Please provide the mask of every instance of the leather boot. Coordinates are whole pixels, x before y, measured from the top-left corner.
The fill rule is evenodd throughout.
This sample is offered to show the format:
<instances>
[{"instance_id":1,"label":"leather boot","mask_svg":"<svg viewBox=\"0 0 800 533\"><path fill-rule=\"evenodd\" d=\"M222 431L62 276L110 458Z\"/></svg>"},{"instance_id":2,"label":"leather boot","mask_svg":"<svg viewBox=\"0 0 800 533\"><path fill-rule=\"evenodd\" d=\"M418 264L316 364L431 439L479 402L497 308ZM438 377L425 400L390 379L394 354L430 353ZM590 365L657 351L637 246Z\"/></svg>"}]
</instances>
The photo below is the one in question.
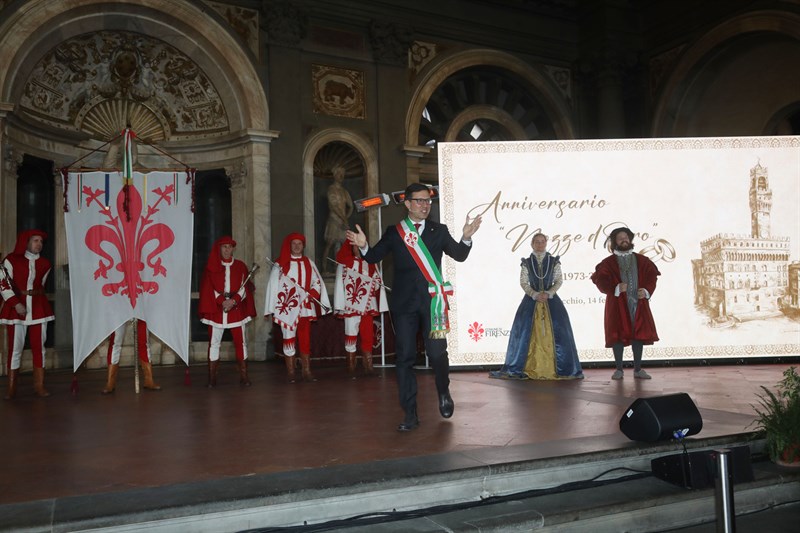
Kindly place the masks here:
<instances>
[{"instance_id":1,"label":"leather boot","mask_svg":"<svg viewBox=\"0 0 800 533\"><path fill-rule=\"evenodd\" d=\"M112 364L108 366L108 370L107 383L102 392L102 394L109 394L115 391L119 365L117 364Z\"/></svg>"},{"instance_id":2,"label":"leather boot","mask_svg":"<svg viewBox=\"0 0 800 533\"><path fill-rule=\"evenodd\" d=\"M295 356L284 356L284 359L287 371L288 381L290 383L296 383L296 375Z\"/></svg>"},{"instance_id":3,"label":"leather boot","mask_svg":"<svg viewBox=\"0 0 800 533\"><path fill-rule=\"evenodd\" d=\"M140 361L143 377L143 388L149 390L161 390L161 387L154 382L152 368L152 364L149 362Z\"/></svg>"},{"instance_id":4,"label":"leather boot","mask_svg":"<svg viewBox=\"0 0 800 533\"><path fill-rule=\"evenodd\" d=\"M356 379L356 356L355 352L346 352L347 360L347 369L348 375L350 375L352 379Z\"/></svg>"},{"instance_id":5,"label":"leather boot","mask_svg":"<svg viewBox=\"0 0 800 533\"><path fill-rule=\"evenodd\" d=\"M5 400L11 400L15 398L17 386L17 382L19 370L14 368L13 370L9 370L8 381L8 389L7 393L4 397Z\"/></svg>"},{"instance_id":6,"label":"leather boot","mask_svg":"<svg viewBox=\"0 0 800 533\"><path fill-rule=\"evenodd\" d=\"M43 380L44 382L44 368L38 367L40 368L34 367L33 371L34 391L37 396L42 397L47 397L51 395L44 387Z\"/></svg>"},{"instance_id":7,"label":"leather boot","mask_svg":"<svg viewBox=\"0 0 800 533\"><path fill-rule=\"evenodd\" d=\"M212 388L216 387L217 383L217 373L219 361L214 361L208 360L208 382L207 387Z\"/></svg>"},{"instance_id":8,"label":"leather boot","mask_svg":"<svg viewBox=\"0 0 800 533\"><path fill-rule=\"evenodd\" d=\"M247 364L246 360L242 360L237 362L238 367L240 375L240 385L249 386L252 384L248 377Z\"/></svg>"},{"instance_id":9,"label":"leather boot","mask_svg":"<svg viewBox=\"0 0 800 533\"><path fill-rule=\"evenodd\" d=\"M303 380L307 382L316 382L317 380L312 374L310 368L310 354L300 354L302 373Z\"/></svg>"},{"instance_id":10,"label":"leather boot","mask_svg":"<svg viewBox=\"0 0 800 533\"><path fill-rule=\"evenodd\" d=\"M362 352L362 361L366 375L373 376L377 374L373 366L372 353L370 352Z\"/></svg>"}]
</instances>

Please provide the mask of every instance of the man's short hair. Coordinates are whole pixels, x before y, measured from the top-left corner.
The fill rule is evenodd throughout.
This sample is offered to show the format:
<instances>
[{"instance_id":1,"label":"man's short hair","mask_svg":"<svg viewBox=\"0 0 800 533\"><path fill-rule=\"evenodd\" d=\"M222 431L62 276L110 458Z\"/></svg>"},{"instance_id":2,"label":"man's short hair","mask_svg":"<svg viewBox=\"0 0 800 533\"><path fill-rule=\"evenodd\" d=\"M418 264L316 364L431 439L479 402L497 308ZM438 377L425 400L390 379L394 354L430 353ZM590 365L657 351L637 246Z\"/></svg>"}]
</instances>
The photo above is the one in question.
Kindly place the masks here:
<instances>
[{"instance_id":1,"label":"man's short hair","mask_svg":"<svg viewBox=\"0 0 800 533\"><path fill-rule=\"evenodd\" d=\"M411 198L412 194L416 192L425 191L430 193L429 187L421 183L413 183L408 185L404 193L404 199L408 199Z\"/></svg>"}]
</instances>

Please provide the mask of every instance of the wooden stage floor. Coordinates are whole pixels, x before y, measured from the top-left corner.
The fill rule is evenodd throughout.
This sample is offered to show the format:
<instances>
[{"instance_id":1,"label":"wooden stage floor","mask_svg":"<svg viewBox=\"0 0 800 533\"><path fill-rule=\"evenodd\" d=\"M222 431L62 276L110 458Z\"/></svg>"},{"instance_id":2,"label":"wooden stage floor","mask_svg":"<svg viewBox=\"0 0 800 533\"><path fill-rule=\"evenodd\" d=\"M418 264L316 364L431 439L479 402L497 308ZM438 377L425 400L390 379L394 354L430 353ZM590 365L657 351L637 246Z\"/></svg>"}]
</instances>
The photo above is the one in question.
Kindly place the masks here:
<instances>
[{"instance_id":1,"label":"wooden stage floor","mask_svg":"<svg viewBox=\"0 0 800 533\"><path fill-rule=\"evenodd\" d=\"M107 397L99 394L105 382L105 371L80 371L78 395L70 394L71 372L49 372L44 382L53 395L43 400L33 395L30 373L21 376L16 400L0 402L0 456L4 457L0 485L0 504L159 487L175 484L281 472L294 472L331 466L376 463L389 459L427 458L445 462L456 453L491 453L494 460L526 459L536 444L540 454L558 454L557 442L571 441L573 446L591 448L598 439L619 447L634 446L617 428L621 415L635 398L688 392L702 413L704 427L698 438L741 433L751 424L759 385L773 387L789 364L724 366L648 367L653 380L635 380L629 368L623 381L611 381L612 369L587 369L583 381L511 381L488 379L486 371L452 370L451 391L456 405L454 418L446 420L439 417L432 372L418 370L420 428L407 434L395 431L402 417L397 402L393 368L380 369L382 376L349 379L341 367L314 368L319 382L287 384L282 363L260 362L250 364L252 387L240 387L234 363L222 363L217 389L207 390L205 366L191 366L191 386L184 386L184 367L155 368L155 375L163 391L134 393L132 368L121 369L117 392Z\"/></svg>"}]
</instances>

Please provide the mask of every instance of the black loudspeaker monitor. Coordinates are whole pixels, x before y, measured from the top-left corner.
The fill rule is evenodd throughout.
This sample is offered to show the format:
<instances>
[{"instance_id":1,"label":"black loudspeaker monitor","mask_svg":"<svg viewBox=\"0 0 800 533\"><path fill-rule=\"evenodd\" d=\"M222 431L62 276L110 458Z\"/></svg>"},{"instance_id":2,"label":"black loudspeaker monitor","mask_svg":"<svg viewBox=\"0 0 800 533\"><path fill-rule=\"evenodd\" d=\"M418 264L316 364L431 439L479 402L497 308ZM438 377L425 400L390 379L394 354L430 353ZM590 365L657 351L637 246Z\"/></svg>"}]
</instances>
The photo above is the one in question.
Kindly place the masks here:
<instances>
[{"instance_id":1,"label":"black loudspeaker monitor","mask_svg":"<svg viewBox=\"0 0 800 533\"><path fill-rule=\"evenodd\" d=\"M663 396L636 399L626 410L620 421L620 430L630 439L635 441L652 442L693 435L699 433L702 428L702 418L696 406L687 393L677 393Z\"/></svg>"},{"instance_id":2,"label":"black loudspeaker monitor","mask_svg":"<svg viewBox=\"0 0 800 533\"><path fill-rule=\"evenodd\" d=\"M686 452L661 457L651 460L651 469L655 477L684 488L701 489L713 486L717 476L718 464L717 451L713 450ZM729 447L729 466L728 470L733 483L746 482L754 479L751 461L750 450L748 446Z\"/></svg>"}]
</instances>

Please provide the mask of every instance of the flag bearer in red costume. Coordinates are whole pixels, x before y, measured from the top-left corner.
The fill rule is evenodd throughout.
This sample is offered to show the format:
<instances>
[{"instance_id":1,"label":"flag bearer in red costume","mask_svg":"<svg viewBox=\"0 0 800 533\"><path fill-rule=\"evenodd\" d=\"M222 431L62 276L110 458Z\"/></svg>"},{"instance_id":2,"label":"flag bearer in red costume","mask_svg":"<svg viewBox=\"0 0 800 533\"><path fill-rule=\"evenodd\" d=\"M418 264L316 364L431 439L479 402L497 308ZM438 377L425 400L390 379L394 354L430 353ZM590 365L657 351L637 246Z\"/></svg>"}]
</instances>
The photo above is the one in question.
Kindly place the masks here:
<instances>
[{"instance_id":1,"label":"flag bearer in red costume","mask_svg":"<svg viewBox=\"0 0 800 533\"><path fill-rule=\"evenodd\" d=\"M143 388L149 390L159 390L162 388L154 382L151 361L151 356L148 339L149 333L147 327L147 323L143 320L137 320L136 338L138 357L142 369L143 377ZM110 336L107 355L108 367L108 375L106 387L102 390L102 394L110 394L115 390L123 341L128 322L126 321L115 330Z\"/></svg>"},{"instance_id":2,"label":"flag bearer in red costume","mask_svg":"<svg viewBox=\"0 0 800 533\"><path fill-rule=\"evenodd\" d=\"M232 333L241 385L251 385L247 371L247 355L245 326L256 314L253 298L253 286L248 280L248 269L244 263L232 257L237 243L228 235L217 240L212 247L201 282L199 304L199 311L201 322L209 326L208 373L208 387L212 388L216 386L216 382L222 336L225 329L230 329Z\"/></svg>"},{"instance_id":3,"label":"flag bearer in red costume","mask_svg":"<svg viewBox=\"0 0 800 533\"><path fill-rule=\"evenodd\" d=\"M355 378L356 356L360 336L360 351L365 372L368 376L375 374L372 362L372 352L374 340L373 318L388 310L385 289L376 265L368 263L362 259L358 248L345 241L336 255L337 266L334 293L334 308L337 316L344 318L345 338L345 349L347 356L348 373Z\"/></svg>"},{"instance_id":4,"label":"flag bearer in red costume","mask_svg":"<svg viewBox=\"0 0 800 533\"><path fill-rule=\"evenodd\" d=\"M16 392L17 382L26 333L30 333L30 342L33 360L34 392L41 397L49 396L49 392L44 388L45 349L47 322L54 320L54 314L45 292L44 285L52 267L49 260L40 256L46 233L40 230L27 230L19 233L14 251L7 255L0 269L0 290L3 302L0 308L0 323L6 325L8 344L7 350L8 392L4 399L14 399Z\"/></svg>"},{"instance_id":5,"label":"flag bearer in red costume","mask_svg":"<svg viewBox=\"0 0 800 533\"><path fill-rule=\"evenodd\" d=\"M314 262L303 254L306 240L301 233L290 233L283 241L280 254L276 260L271 271L266 293L265 317L272 317L273 322L280 326L283 339L283 353L290 383L295 381L295 354L299 348L303 381L316 381L310 370L311 342L310 333L311 323L320 315L330 312L329 299L321 276ZM318 307L323 308L318 313Z\"/></svg>"}]
</instances>

